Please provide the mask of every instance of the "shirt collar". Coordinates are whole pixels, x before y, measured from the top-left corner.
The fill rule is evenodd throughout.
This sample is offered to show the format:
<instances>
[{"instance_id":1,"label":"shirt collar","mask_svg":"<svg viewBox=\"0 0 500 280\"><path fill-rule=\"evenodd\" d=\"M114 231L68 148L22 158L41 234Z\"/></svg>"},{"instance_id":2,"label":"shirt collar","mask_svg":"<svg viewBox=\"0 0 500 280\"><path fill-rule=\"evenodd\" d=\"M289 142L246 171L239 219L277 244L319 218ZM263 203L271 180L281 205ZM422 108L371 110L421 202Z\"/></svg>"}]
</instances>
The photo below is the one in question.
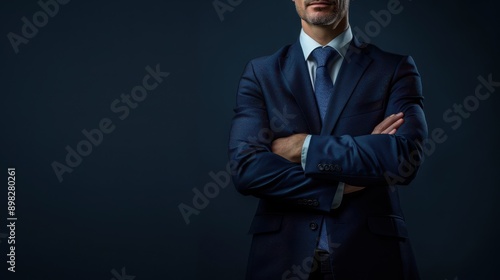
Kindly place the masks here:
<instances>
[{"instance_id":1,"label":"shirt collar","mask_svg":"<svg viewBox=\"0 0 500 280\"><path fill-rule=\"evenodd\" d=\"M333 48L344 58L348 49L349 45L353 38L352 32L350 26L326 45ZM307 60L312 51L318 47L324 47L317 42L308 35L307 35L302 28L299 39L303 52L305 60Z\"/></svg>"}]
</instances>

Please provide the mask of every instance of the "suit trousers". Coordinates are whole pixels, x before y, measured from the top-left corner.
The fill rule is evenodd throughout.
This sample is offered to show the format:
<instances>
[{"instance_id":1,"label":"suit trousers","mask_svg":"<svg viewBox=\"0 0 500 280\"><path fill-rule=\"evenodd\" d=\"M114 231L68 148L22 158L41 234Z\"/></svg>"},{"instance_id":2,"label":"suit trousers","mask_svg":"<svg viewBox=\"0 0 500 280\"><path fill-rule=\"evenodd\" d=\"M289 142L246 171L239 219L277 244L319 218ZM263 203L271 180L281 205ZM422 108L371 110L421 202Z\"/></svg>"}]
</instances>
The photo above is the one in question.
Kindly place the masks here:
<instances>
[{"instance_id":1,"label":"suit trousers","mask_svg":"<svg viewBox=\"0 0 500 280\"><path fill-rule=\"evenodd\" d=\"M312 268L310 273L309 280L334 280L332 268L332 260L329 253L327 251L316 249L314 258L315 262Z\"/></svg>"}]
</instances>

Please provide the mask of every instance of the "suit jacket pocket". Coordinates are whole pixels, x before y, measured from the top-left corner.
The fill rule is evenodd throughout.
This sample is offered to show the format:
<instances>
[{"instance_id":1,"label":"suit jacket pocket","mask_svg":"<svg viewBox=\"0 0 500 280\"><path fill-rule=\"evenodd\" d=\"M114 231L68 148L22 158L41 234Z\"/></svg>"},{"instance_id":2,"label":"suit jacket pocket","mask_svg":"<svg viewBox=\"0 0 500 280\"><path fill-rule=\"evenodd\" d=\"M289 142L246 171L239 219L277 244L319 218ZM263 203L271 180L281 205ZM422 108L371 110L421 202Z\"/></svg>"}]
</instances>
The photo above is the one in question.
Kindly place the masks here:
<instances>
[{"instance_id":1,"label":"suit jacket pocket","mask_svg":"<svg viewBox=\"0 0 500 280\"><path fill-rule=\"evenodd\" d=\"M281 227L282 222L283 218L283 215L273 214L268 214L264 215L256 215L253 220L248 234L268 233L278 231Z\"/></svg>"},{"instance_id":2,"label":"suit jacket pocket","mask_svg":"<svg viewBox=\"0 0 500 280\"><path fill-rule=\"evenodd\" d=\"M377 234L390 237L408 238L408 233L407 229L406 224L402 217L394 215L388 215L386 216L374 216L368 217L368 226L371 232Z\"/></svg>"}]
</instances>

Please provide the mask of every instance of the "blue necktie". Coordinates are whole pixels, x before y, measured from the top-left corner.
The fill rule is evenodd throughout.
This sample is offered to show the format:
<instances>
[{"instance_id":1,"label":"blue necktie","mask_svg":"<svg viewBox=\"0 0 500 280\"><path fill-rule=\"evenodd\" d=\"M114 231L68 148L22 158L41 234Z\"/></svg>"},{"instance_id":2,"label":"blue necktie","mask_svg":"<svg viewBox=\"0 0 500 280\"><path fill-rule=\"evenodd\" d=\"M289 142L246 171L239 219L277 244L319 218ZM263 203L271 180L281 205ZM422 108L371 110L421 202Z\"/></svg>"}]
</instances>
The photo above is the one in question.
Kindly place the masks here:
<instances>
[{"instance_id":1,"label":"blue necktie","mask_svg":"<svg viewBox=\"0 0 500 280\"><path fill-rule=\"evenodd\" d=\"M319 47L313 50L312 57L315 61L317 65L314 87L317 105L323 122L327 110L330 97L333 92L333 82L327 65L338 55L337 51L331 47L327 46L328 47ZM327 231L325 222L322 222L321 228L320 239L318 244L318 248L323 250L330 251Z\"/></svg>"},{"instance_id":2,"label":"blue necktie","mask_svg":"<svg viewBox=\"0 0 500 280\"><path fill-rule=\"evenodd\" d=\"M322 120L324 119L327 109L330 97L333 92L333 82L331 78L329 69L328 68L328 64L339 54L336 50L331 47L327 46L328 47L319 47L313 50L312 55L313 58L317 64L316 74L314 86L315 88L315 94L318 107Z\"/></svg>"}]
</instances>

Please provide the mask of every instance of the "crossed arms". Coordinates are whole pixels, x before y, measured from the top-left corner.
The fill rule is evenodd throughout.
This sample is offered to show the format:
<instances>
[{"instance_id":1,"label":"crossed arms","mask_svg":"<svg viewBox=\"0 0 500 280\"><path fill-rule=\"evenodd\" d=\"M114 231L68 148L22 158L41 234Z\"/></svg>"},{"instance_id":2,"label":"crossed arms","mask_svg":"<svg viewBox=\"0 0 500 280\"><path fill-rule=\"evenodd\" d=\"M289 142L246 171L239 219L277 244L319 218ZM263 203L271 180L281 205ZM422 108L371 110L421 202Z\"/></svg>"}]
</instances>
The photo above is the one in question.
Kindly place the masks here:
<instances>
[{"instance_id":1,"label":"crossed arms","mask_svg":"<svg viewBox=\"0 0 500 280\"><path fill-rule=\"evenodd\" d=\"M271 139L274 141L252 137L271 130L265 95L257 78L252 63L248 64L241 79L237 97L237 104L230 134L229 153L234 172L233 180L237 188L242 194L283 201L294 200L309 195L327 196L332 197L335 191L332 186L341 181L350 185L364 187L387 186L386 173L397 174L402 161L420 160L421 154L420 143L426 138L427 130L422 105L420 78L412 59L404 56L391 80L385 113L389 117L375 127L370 135L354 136L312 135L308 151L305 171L300 164L300 152L305 134L294 134L283 138ZM319 170L318 165L323 163L333 163L341 167L342 172ZM407 184L414 178L415 172L410 176L405 176L399 184ZM349 187L345 191L357 190Z\"/></svg>"},{"instance_id":2,"label":"crossed arms","mask_svg":"<svg viewBox=\"0 0 500 280\"><path fill-rule=\"evenodd\" d=\"M301 163L302 149L307 134L294 134L287 137L279 138L273 141L271 146L272 152L283 157L291 162ZM375 127L371 134L383 134L394 135L399 127L404 123L404 115L401 111L400 113L391 115L389 116ZM346 194L362 190L364 187L353 186L346 184L344 188L344 194Z\"/></svg>"}]
</instances>

